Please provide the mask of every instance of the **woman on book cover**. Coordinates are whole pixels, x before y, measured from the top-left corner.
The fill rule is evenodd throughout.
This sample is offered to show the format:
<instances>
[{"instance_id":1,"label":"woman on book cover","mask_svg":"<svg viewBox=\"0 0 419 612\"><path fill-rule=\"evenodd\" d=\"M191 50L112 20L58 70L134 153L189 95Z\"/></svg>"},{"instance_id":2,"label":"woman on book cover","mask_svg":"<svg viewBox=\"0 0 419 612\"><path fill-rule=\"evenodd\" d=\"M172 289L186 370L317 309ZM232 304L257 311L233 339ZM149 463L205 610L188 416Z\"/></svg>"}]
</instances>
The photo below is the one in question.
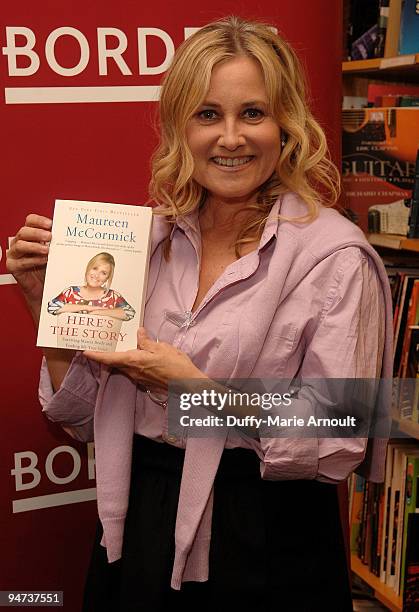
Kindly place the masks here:
<instances>
[{"instance_id":1,"label":"woman on book cover","mask_svg":"<svg viewBox=\"0 0 419 612\"><path fill-rule=\"evenodd\" d=\"M262 406L229 404L227 412L217 402L200 405L200 419L228 414L246 421L247 425L205 431L202 438L187 425L173 427L180 395L171 396L168 410L168 382L183 380L183 400L201 398L210 389L221 400L240 384L269 379L292 393L292 406L271 407L270 414L305 419L328 407L328 398L310 384L310 380L391 378L392 301L382 261L356 226L331 208L338 196L339 174L329 157L324 133L312 115L306 99L303 72L296 54L272 26L230 17L201 28L180 45L162 83L160 101L161 140L152 160L151 196L155 202L147 303L136 350L113 353L59 351L45 348L40 393L46 415L80 441L95 440L99 523L84 595L84 612L166 611L178 606L183 610L322 611L351 611L352 605L337 487L355 468L375 481L383 478L386 433L375 439L345 435L299 435L297 426L254 425ZM48 249L42 243L51 239L51 220L31 214L11 244L8 263L37 321ZM387 397L379 415L387 422L389 406ZM301 385L288 385L298 378Z\"/></svg>"},{"instance_id":2,"label":"woman on book cover","mask_svg":"<svg viewBox=\"0 0 419 612\"><path fill-rule=\"evenodd\" d=\"M70 286L49 302L47 307L50 314L57 315L67 312L87 313L108 316L126 321L132 319L135 315L135 311L120 293L111 288L115 267L115 261L113 256L105 251L91 258L86 267L85 276L85 284L81 286Z\"/></svg>"}]
</instances>

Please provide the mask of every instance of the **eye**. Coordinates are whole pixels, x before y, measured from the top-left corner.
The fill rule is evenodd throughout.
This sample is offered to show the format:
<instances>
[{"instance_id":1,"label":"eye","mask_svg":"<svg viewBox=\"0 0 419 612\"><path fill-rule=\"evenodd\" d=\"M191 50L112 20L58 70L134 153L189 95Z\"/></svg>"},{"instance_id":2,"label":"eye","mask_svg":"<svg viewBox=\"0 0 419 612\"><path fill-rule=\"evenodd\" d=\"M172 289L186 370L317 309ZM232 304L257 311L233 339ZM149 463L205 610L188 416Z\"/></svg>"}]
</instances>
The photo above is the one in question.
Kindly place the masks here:
<instances>
[{"instance_id":1,"label":"eye","mask_svg":"<svg viewBox=\"0 0 419 612\"><path fill-rule=\"evenodd\" d=\"M216 110L207 109L201 111L197 113L198 118L204 121L210 121L215 119L217 115Z\"/></svg>"},{"instance_id":2,"label":"eye","mask_svg":"<svg viewBox=\"0 0 419 612\"><path fill-rule=\"evenodd\" d=\"M264 116L264 112L261 110L257 108L249 108L243 111L243 116L248 119L255 120L262 119Z\"/></svg>"}]
</instances>

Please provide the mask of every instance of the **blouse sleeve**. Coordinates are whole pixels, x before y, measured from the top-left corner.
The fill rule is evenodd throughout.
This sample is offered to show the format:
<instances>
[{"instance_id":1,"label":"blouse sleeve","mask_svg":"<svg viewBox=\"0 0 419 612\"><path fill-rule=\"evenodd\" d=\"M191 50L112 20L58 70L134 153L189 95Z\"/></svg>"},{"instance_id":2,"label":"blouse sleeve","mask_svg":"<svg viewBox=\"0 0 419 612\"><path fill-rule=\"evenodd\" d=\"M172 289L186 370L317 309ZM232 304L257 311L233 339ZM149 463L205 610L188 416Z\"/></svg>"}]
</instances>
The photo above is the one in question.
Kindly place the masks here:
<instances>
[{"instance_id":1,"label":"blouse sleeve","mask_svg":"<svg viewBox=\"0 0 419 612\"><path fill-rule=\"evenodd\" d=\"M62 292L56 297L51 300L48 304L47 309L49 314L58 315L58 310L68 303L68 295L72 288L68 288Z\"/></svg>"},{"instance_id":2,"label":"blouse sleeve","mask_svg":"<svg viewBox=\"0 0 419 612\"><path fill-rule=\"evenodd\" d=\"M374 262L358 248L351 247L342 250L341 260L330 285L317 328L308 343L299 375L303 385L292 400L292 413L303 418L305 423L316 413L316 395L309 386L304 386L304 380L312 379L323 380L331 378L340 379L375 379L380 377L384 346L385 312L384 297ZM346 478L364 459L368 439L364 437L286 437L286 432L282 431L275 437L275 432L265 429L260 432L263 457L261 468L262 477L266 479L315 479L329 483L336 483Z\"/></svg>"},{"instance_id":3,"label":"blouse sleeve","mask_svg":"<svg viewBox=\"0 0 419 612\"><path fill-rule=\"evenodd\" d=\"M114 306L116 308L122 308L126 314L127 320L131 320L135 315L135 311L131 305L124 299L122 295L115 291L114 292L114 299L115 297Z\"/></svg>"},{"instance_id":4,"label":"blouse sleeve","mask_svg":"<svg viewBox=\"0 0 419 612\"><path fill-rule=\"evenodd\" d=\"M40 372L39 399L44 413L50 421L60 424L72 437L80 441L88 442L93 440L93 418L100 378L100 364L87 359L81 352L77 352L59 389L54 393L45 358L43 359Z\"/></svg>"}]
</instances>

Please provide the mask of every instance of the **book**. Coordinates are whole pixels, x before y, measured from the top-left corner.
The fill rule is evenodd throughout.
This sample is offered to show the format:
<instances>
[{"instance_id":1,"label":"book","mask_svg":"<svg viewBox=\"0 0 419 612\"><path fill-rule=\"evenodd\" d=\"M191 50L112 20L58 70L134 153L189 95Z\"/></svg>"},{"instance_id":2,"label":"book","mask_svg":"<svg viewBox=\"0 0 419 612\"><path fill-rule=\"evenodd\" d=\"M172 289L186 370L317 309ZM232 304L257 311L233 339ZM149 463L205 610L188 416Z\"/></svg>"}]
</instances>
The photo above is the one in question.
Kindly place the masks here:
<instances>
[{"instance_id":1,"label":"book","mask_svg":"<svg viewBox=\"0 0 419 612\"><path fill-rule=\"evenodd\" d=\"M419 324L419 276L414 281L409 301L406 323L403 342L402 352L398 374L399 377L404 378L406 377L407 370L408 356L410 347L411 331L411 327Z\"/></svg>"},{"instance_id":2,"label":"book","mask_svg":"<svg viewBox=\"0 0 419 612\"><path fill-rule=\"evenodd\" d=\"M419 106L419 96L410 96L404 95L399 97L399 106L402 107L410 107L415 106L415 107Z\"/></svg>"},{"instance_id":3,"label":"book","mask_svg":"<svg viewBox=\"0 0 419 612\"><path fill-rule=\"evenodd\" d=\"M348 59L364 59L367 57L374 57L375 50L379 29L378 22L380 0L351 0L350 5L348 19L347 53Z\"/></svg>"},{"instance_id":4,"label":"book","mask_svg":"<svg viewBox=\"0 0 419 612\"><path fill-rule=\"evenodd\" d=\"M369 30L365 32L362 36L352 43L351 50L351 60L363 60L371 58L375 56L375 50L379 42L379 28L376 22Z\"/></svg>"},{"instance_id":5,"label":"book","mask_svg":"<svg viewBox=\"0 0 419 612\"><path fill-rule=\"evenodd\" d=\"M396 377L398 374L402 357L402 350L409 310L409 306L415 282L418 276L407 274L404 278L402 292L399 305L398 318L396 325L393 350L394 350L394 373Z\"/></svg>"},{"instance_id":6,"label":"book","mask_svg":"<svg viewBox=\"0 0 419 612\"><path fill-rule=\"evenodd\" d=\"M148 207L72 200L56 200L53 217L52 236L46 272L37 342L37 346L81 350L113 351L135 349L137 345L137 329L142 324L145 294L147 281L152 215L152 209Z\"/></svg>"},{"instance_id":7,"label":"book","mask_svg":"<svg viewBox=\"0 0 419 612\"><path fill-rule=\"evenodd\" d=\"M361 476L356 474L352 474L353 489L352 490L352 504L350 516L351 531L350 536L350 546L351 552L358 552L360 544L360 529L362 517L364 489L364 485L365 479Z\"/></svg>"},{"instance_id":8,"label":"book","mask_svg":"<svg viewBox=\"0 0 419 612\"><path fill-rule=\"evenodd\" d=\"M419 86L410 84L378 83L368 83L367 96L368 106L380 106L379 99L387 96L391 96L395 98L400 97L419 97Z\"/></svg>"},{"instance_id":9,"label":"book","mask_svg":"<svg viewBox=\"0 0 419 612\"><path fill-rule=\"evenodd\" d=\"M411 198L415 180L415 164L419 139L419 107L396 108L371 108L343 110L343 138L342 165L344 206L351 218L355 218L363 231L368 232L368 217L369 209L378 205L386 205ZM400 205L394 211L400 216ZM403 232L407 233L407 223Z\"/></svg>"},{"instance_id":10,"label":"book","mask_svg":"<svg viewBox=\"0 0 419 612\"><path fill-rule=\"evenodd\" d=\"M374 53L375 57L384 57L386 34L388 24L389 10L390 0L380 0L379 5L378 29L377 34L377 39L375 48Z\"/></svg>"},{"instance_id":11,"label":"book","mask_svg":"<svg viewBox=\"0 0 419 612\"><path fill-rule=\"evenodd\" d=\"M408 528L408 517L413 512L419 512L419 505L418 490L417 486L419 477L419 450L415 453L409 453L407 460L405 492L404 528L403 533L402 553L401 574L400 583L402 592L404 589L405 572L406 562L406 556Z\"/></svg>"},{"instance_id":12,"label":"book","mask_svg":"<svg viewBox=\"0 0 419 612\"><path fill-rule=\"evenodd\" d=\"M419 513L416 511L409 514L407 528L407 545L406 550L405 573L403 596L403 612L416 612L419 608Z\"/></svg>"},{"instance_id":13,"label":"book","mask_svg":"<svg viewBox=\"0 0 419 612\"><path fill-rule=\"evenodd\" d=\"M419 150L418 150L416 159L415 170L415 177L413 190L412 197L410 201L410 213L408 235L409 238L419 238Z\"/></svg>"},{"instance_id":14,"label":"book","mask_svg":"<svg viewBox=\"0 0 419 612\"><path fill-rule=\"evenodd\" d=\"M389 234L406 236L409 228L409 219L410 213L409 209L406 205L404 200L401 200L383 205L376 205L369 208L368 215L368 231L372 233L389 233ZM373 213L379 213L376 215Z\"/></svg>"},{"instance_id":15,"label":"book","mask_svg":"<svg viewBox=\"0 0 419 612\"><path fill-rule=\"evenodd\" d=\"M391 575L391 567L393 548L393 538L395 534L397 539L397 513L396 486L401 477L400 456L401 452L411 453L415 451L416 445L416 440L408 439L403 442L392 442L387 446L384 488L383 511L381 538L380 574L380 582L391 584L394 580L395 575ZM396 551L396 541L394 541L394 555ZM396 523L394 521L396 512Z\"/></svg>"},{"instance_id":16,"label":"book","mask_svg":"<svg viewBox=\"0 0 419 612\"><path fill-rule=\"evenodd\" d=\"M405 502L405 491L407 467L408 453L403 451L401 454L401 464L402 468L400 484L399 509L397 521L398 523L397 528L396 551L395 574L394 590L398 595L400 591L401 560L404 524Z\"/></svg>"},{"instance_id":17,"label":"book","mask_svg":"<svg viewBox=\"0 0 419 612\"><path fill-rule=\"evenodd\" d=\"M400 25L399 44L399 54L402 55L419 53L419 5L417 0L403 0L402 4Z\"/></svg>"},{"instance_id":18,"label":"book","mask_svg":"<svg viewBox=\"0 0 419 612\"><path fill-rule=\"evenodd\" d=\"M402 449L397 446L394 450L391 488L390 511L389 529L388 540L387 558L386 579L386 585L394 589L395 585L396 571L396 549L398 526L398 520L400 508L400 490L402 467Z\"/></svg>"},{"instance_id":19,"label":"book","mask_svg":"<svg viewBox=\"0 0 419 612\"><path fill-rule=\"evenodd\" d=\"M390 526L390 512L391 490L391 486L393 463L394 446L390 443L387 448L386 459L385 479L384 486L383 515L383 525L381 535L381 550L382 552L380 560L380 571L379 576L381 581L386 583L388 543Z\"/></svg>"}]
</instances>

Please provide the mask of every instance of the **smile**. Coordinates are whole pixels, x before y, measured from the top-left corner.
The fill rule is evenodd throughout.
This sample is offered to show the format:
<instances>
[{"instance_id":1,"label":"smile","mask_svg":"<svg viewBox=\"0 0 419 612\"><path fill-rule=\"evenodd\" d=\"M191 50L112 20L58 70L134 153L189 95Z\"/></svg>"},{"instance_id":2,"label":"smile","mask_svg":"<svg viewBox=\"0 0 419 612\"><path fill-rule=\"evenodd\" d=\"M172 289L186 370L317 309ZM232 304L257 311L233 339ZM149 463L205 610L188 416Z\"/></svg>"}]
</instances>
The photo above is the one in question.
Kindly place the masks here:
<instances>
[{"instance_id":1,"label":"smile","mask_svg":"<svg viewBox=\"0 0 419 612\"><path fill-rule=\"evenodd\" d=\"M213 157L212 160L216 165L224 167L234 167L243 166L247 164L254 159L254 156L249 156L245 157L230 158L222 157Z\"/></svg>"}]
</instances>

